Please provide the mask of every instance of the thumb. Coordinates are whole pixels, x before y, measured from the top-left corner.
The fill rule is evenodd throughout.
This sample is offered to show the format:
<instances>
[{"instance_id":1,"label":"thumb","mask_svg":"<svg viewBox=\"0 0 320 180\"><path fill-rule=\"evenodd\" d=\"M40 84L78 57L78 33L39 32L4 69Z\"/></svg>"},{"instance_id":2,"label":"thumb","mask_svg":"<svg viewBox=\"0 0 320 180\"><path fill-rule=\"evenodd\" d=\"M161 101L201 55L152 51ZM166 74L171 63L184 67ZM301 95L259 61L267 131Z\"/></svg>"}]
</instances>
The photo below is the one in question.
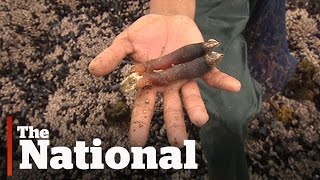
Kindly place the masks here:
<instances>
[{"instance_id":1,"label":"thumb","mask_svg":"<svg viewBox=\"0 0 320 180\"><path fill-rule=\"evenodd\" d=\"M106 49L93 59L89 65L89 69L90 73L96 76L101 76L105 75L109 73L119 65L122 59L127 55L132 53L133 51L133 47L129 41L128 37L127 30L125 30L115 38L111 46Z\"/></svg>"},{"instance_id":2,"label":"thumb","mask_svg":"<svg viewBox=\"0 0 320 180\"><path fill-rule=\"evenodd\" d=\"M213 68L207 73L203 75L203 79L208 85L212 87L217 88L231 92L237 92L241 90L241 85L240 81L239 81L233 77L227 74L222 72L218 69L217 68Z\"/></svg>"}]
</instances>

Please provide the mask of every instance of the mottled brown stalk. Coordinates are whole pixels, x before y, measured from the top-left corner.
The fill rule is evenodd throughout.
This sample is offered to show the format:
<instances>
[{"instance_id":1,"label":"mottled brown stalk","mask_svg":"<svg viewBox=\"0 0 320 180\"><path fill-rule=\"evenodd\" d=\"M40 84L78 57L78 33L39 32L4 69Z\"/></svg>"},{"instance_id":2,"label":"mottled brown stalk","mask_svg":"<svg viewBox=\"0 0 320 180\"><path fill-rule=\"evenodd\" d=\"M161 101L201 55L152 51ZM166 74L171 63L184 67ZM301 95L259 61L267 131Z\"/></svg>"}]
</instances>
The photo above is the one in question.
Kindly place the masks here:
<instances>
[{"instance_id":1,"label":"mottled brown stalk","mask_svg":"<svg viewBox=\"0 0 320 180\"><path fill-rule=\"evenodd\" d=\"M151 85L160 86L168 85L170 83L177 80L184 79L193 79L199 77L203 75L209 71L222 59L223 55L219 53L212 51L211 53L206 55L207 56L197 58L191 61L181 64L176 65L170 68L160 72L150 72L144 73L142 78L137 81L137 87L140 88Z\"/></svg>"},{"instance_id":2,"label":"mottled brown stalk","mask_svg":"<svg viewBox=\"0 0 320 180\"><path fill-rule=\"evenodd\" d=\"M178 80L183 79L187 80L196 78L202 76L212 68L216 66L222 58L223 54L218 53L214 51L214 47L215 48L221 44L212 38L206 42L187 45L171 53L159 58L151 60L141 64L134 67L132 73L125 80L120 83L120 91L126 94L131 92L137 88L142 88L149 85L162 86L167 85L172 82Z\"/></svg>"},{"instance_id":3,"label":"mottled brown stalk","mask_svg":"<svg viewBox=\"0 0 320 180\"><path fill-rule=\"evenodd\" d=\"M208 53L213 51L213 49L220 45L220 43L213 39L211 39L206 42L191 44L182 47L170 53L159 58L154 59L137 65L133 67L133 72L136 72L141 75L145 72L151 72L154 70L163 70L171 67L175 65L185 63L191 61L195 59L203 56Z\"/></svg>"}]
</instances>

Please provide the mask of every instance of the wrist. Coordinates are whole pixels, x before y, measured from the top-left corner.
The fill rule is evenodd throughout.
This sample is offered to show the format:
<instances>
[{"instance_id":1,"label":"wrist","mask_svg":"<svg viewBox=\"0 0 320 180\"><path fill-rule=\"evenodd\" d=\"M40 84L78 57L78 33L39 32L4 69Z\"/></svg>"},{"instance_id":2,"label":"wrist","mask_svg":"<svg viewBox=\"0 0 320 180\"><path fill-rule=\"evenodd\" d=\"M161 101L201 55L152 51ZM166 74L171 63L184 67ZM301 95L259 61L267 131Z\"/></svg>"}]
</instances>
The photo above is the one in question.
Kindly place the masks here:
<instances>
[{"instance_id":1,"label":"wrist","mask_svg":"<svg viewBox=\"0 0 320 180\"><path fill-rule=\"evenodd\" d=\"M171 15L182 15L187 16L193 19L194 19L195 11L195 0L151 0L150 2L150 6L149 13L152 14Z\"/></svg>"}]
</instances>

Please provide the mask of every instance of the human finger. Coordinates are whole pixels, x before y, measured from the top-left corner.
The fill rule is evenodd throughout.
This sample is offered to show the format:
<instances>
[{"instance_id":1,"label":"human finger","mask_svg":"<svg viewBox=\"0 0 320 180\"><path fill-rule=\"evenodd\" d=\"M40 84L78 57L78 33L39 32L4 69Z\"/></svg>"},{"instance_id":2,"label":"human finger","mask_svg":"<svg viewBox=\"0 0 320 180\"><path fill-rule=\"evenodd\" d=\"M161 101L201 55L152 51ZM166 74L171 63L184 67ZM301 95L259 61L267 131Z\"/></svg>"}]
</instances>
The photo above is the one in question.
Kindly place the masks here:
<instances>
[{"instance_id":1,"label":"human finger","mask_svg":"<svg viewBox=\"0 0 320 180\"><path fill-rule=\"evenodd\" d=\"M126 55L130 54L133 52L133 48L128 38L128 35L127 30L125 30L115 38L113 42L110 47L107 48L96 57L93 59L89 65L89 69L90 73L96 76L101 76L110 73L113 69L117 68L116 67Z\"/></svg>"},{"instance_id":2,"label":"human finger","mask_svg":"<svg viewBox=\"0 0 320 180\"><path fill-rule=\"evenodd\" d=\"M208 121L209 117L203 101L197 84L195 80L192 80L185 84L182 88L182 97L184 106L192 123L200 127L206 123Z\"/></svg>"},{"instance_id":3,"label":"human finger","mask_svg":"<svg viewBox=\"0 0 320 180\"><path fill-rule=\"evenodd\" d=\"M133 146L143 146L146 144L148 137L151 119L152 119L154 112L156 98L157 92L151 89L142 89L138 94L135 101L132 113L131 119L131 123L129 133L130 144Z\"/></svg>"},{"instance_id":4,"label":"human finger","mask_svg":"<svg viewBox=\"0 0 320 180\"><path fill-rule=\"evenodd\" d=\"M170 89L165 91L163 96L164 100L163 107L164 105L164 121L167 133L168 140L170 144L179 147L183 147L183 141L187 139L188 135L186 131L186 127L185 125L183 111L178 88L172 88Z\"/></svg>"},{"instance_id":5,"label":"human finger","mask_svg":"<svg viewBox=\"0 0 320 180\"><path fill-rule=\"evenodd\" d=\"M213 68L207 73L203 75L203 79L209 86L232 92L236 92L240 91L241 87L241 83L238 80L227 74L222 72L216 68Z\"/></svg>"}]
</instances>

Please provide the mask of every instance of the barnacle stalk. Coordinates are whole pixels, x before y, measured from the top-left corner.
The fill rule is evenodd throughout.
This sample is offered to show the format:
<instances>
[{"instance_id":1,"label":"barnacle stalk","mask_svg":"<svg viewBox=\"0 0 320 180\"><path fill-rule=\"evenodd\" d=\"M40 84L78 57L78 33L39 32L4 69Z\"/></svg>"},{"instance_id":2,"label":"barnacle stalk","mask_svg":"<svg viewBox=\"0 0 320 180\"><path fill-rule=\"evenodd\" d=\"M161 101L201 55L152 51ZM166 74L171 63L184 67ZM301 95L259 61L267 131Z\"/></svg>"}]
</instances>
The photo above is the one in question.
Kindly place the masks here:
<instances>
[{"instance_id":1,"label":"barnacle stalk","mask_svg":"<svg viewBox=\"0 0 320 180\"><path fill-rule=\"evenodd\" d=\"M218 41L211 39L206 42L187 45L173 52L159 58L151 60L133 67L132 74L128 76L125 80L120 83L120 88L121 92L127 94L136 89L151 85L160 86L168 85L170 83L177 80L184 79L193 79L201 76L209 71L219 63L224 55L212 50L221 44Z\"/></svg>"},{"instance_id":2,"label":"barnacle stalk","mask_svg":"<svg viewBox=\"0 0 320 180\"><path fill-rule=\"evenodd\" d=\"M185 63L193 60L211 52L217 47L221 44L217 41L213 39L210 39L206 42L191 44L184 46L170 53L158 58L147 61L143 63L138 64L133 67L132 71L135 72L139 73L139 75L143 74L145 72L151 72L155 70L163 70L171 67L175 65Z\"/></svg>"}]
</instances>

